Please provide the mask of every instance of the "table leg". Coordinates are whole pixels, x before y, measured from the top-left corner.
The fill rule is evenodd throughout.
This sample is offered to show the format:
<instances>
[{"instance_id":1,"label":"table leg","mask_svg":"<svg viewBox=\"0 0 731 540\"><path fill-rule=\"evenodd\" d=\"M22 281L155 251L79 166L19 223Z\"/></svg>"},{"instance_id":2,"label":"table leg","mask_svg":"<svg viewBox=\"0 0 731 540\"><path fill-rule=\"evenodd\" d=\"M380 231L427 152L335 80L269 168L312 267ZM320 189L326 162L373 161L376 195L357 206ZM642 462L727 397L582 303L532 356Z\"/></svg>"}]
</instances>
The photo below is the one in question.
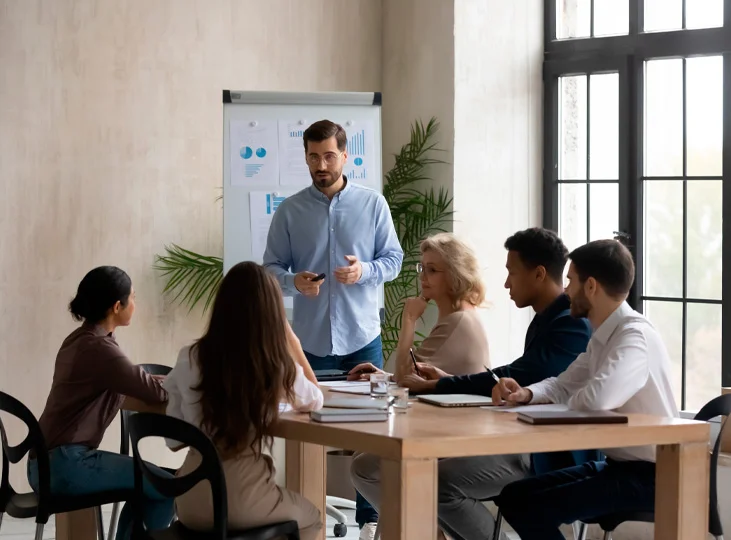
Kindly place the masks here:
<instances>
[{"instance_id":1,"label":"table leg","mask_svg":"<svg viewBox=\"0 0 731 540\"><path fill-rule=\"evenodd\" d=\"M286 487L290 490L300 494L305 497L315 505L321 514L323 526L320 538L324 540L326 529L325 499L326 495L325 482L326 469L325 450L323 446L295 441L286 440L285 452L286 474Z\"/></svg>"},{"instance_id":2,"label":"table leg","mask_svg":"<svg viewBox=\"0 0 731 540\"><path fill-rule=\"evenodd\" d=\"M706 443L657 446L656 496L655 501L655 540L702 540L707 537L708 525L709 481L709 449Z\"/></svg>"},{"instance_id":3,"label":"table leg","mask_svg":"<svg viewBox=\"0 0 731 540\"><path fill-rule=\"evenodd\" d=\"M95 509L91 508L68 513L55 514L56 536L56 540L96 540L97 536Z\"/></svg>"},{"instance_id":4,"label":"table leg","mask_svg":"<svg viewBox=\"0 0 731 540\"><path fill-rule=\"evenodd\" d=\"M381 486L382 494L380 528L383 540L434 540L437 536L437 459L392 461L383 459L381 463Z\"/></svg>"}]
</instances>

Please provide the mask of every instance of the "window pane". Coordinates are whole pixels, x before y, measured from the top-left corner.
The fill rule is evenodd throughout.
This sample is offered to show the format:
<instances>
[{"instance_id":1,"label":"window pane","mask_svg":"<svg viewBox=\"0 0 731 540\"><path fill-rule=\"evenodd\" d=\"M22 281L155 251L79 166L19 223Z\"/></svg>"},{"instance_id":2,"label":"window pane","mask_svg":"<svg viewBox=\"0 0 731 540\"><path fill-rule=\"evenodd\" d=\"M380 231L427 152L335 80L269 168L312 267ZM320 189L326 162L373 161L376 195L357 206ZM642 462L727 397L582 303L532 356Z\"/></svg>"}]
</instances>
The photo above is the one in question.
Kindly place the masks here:
<instances>
[{"instance_id":1,"label":"window pane","mask_svg":"<svg viewBox=\"0 0 731 540\"><path fill-rule=\"evenodd\" d=\"M587 199L586 184L560 184L559 189L559 234L570 251L586 243L587 223Z\"/></svg>"},{"instance_id":2,"label":"window pane","mask_svg":"<svg viewBox=\"0 0 731 540\"><path fill-rule=\"evenodd\" d=\"M557 38L562 39L578 37L590 37L590 0L557 0Z\"/></svg>"},{"instance_id":3,"label":"window pane","mask_svg":"<svg viewBox=\"0 0 731 540\"><path fill-rule=\"evenodd\" d=\"M590 75L590 179L618 179L618 153L619 93L618 87L619 77L618 73Z\"/></svg>"},{"instance_id":4,"label":"window pane","mask_svg":"<svg viewBox=\"0 0 731 540\"><path fill-rule=\"evenodd\" d=\"M682 25L682 0L644 0L644 30L648 32L662 30L668 30L681 29Z\"/></svg>"},{"instance_id":5,"label":"window pane","mask_svg":"<svg viewBox=\"0 0 731 540\"><path fill-rule=\"evenodd\" d=\"M688 244L687 273L688 298L721 299L722 273L722 180L689 180L687 190L687 240Z\"/></svg>"},{"instance_id":6,"label":"window pane","mask_svg":"<svg viewBox=\"0 0 731 540\"><path fill-rule=\"evenodd\" d=\"M722 363L721 358L722 339L721 320L722 306L709 304L687 304L686 390L686 409L697 410L711 399L719 395L721 384Z\"/></svg>"},{"instance_id":7,"label":"window pane","mask_svg":"<svg viewBox=\"0 0 731 540\"><path fill-rule=\"evenodd\" d=\"M723 0L686 0L686 28L691 29L718 27L723 26Z\"/></svg>"},{"instance_id":8,"label":"window pane","mask_svg":"<svg viewBox=\"0 0 731 540\"><path fill-rule=\"evenodd\" d=\"M682 176L683 150L682 132L683 128L682 59L671 59L669 60L656 60L646 62L645 121L645 175L650 176Z\"/></svg>"},{"instance_id":9,"label":"window pane","mask_svg":"<svg viewBox=\"0 0 731 540\"><path fill-rule=\"evenodd\" d=\"M644 305L644 313L660 334L667 349L671 362L671 381L677 405L681 407L682 375L682 302L668 302L646 301Z\"/></svg>"},{"instance_id":10,"label":"window pane","mask_svg":"<svg viewBox=\"0 0 731 540\"><path fill-rule=\"evenodd\" d=\"M586 179L587 137L587 76L560 77L560 119L561 127L559 145L559 178L565 180Z\"/></svg>"},{"instance_id":11,"label":"window pane","mask_svg":"<svg viewBox=\"0 0 731 540\"><path fill-rule=\"evenodd\" d=\"M618 183L605 184L592 184L589 186L590 204L589 212L590 228L590 241L601 239L609 239L614 238L614 232L618 230Z\"/></svg>"},{"instance_id":12,"label":"window pane","mask_svg":"<svg viewBox=\"0 0 731 540\"><path fill-rule=\"evenodd\" d=\"M628 34L629 30L629 0L594 0L594 35L597 36L611 35Z\"/></svg>"},{"instance_id":13,"label":"window pane","mask_svg":"<svg viewBox=\"0 0 731 540\"><path fill-rule=\"evenodd\" d=\"M682 297L683 264L682 259L683 233L683 181L644 181L645 261L645 276L644 280L645 294L649 296L659 296Z\"/></svg>"},{"instance_id":14,"label":"window pane","mask_svg":"<svg viewBox=\"0 0 731 540\"><path fill-rule=\"evenodd\" d=\"M686 68L687 160L687 174L691 176L720 176L722 172L722 150L723 128L722 124L723 96L723 60L721 56L687 58Z\"/></svg>"}]
</instances>

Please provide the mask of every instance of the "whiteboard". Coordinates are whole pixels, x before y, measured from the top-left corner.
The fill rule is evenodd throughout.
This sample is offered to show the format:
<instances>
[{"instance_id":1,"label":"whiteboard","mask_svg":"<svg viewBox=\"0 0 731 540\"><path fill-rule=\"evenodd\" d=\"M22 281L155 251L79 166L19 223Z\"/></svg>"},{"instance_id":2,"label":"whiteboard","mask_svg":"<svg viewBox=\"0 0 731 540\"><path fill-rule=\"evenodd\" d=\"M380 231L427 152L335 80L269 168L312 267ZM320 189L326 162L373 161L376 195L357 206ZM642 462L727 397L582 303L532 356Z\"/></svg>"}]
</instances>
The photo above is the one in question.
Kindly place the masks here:
<instances>
[{"instance_id":1,"label":"whiteboard","mask_svg":"<svg viewBox=\"0 0 731 540\"><path fill-rule=\"evenodd\" d=\"M382 168L381 95L377 93L322 92L318 93L264 92L246 92L223 90L223 209L224 273L239 262L253 260L259 263L253 249L254 234L260 235L262 231L251 231L251 194L257 197L265 192L275 195L290 194L305 188L304 184L296 186L286 185L287 173L294 165L290 162L297 159L294 146L288 150L281 147L280 128L291 128L292 139L316 120L328 119L342 125L348 134L350 149L351 139L367 125L373 143L369 143L369 175L364 181L357 178L351 180L382 192ZM235 137L247 138L247 130L262 141L261 145L239 146ZM305 150L300 136L301 165L305 165ZM272 129L277 129L277 148L272 148ZM279 176L279 183L274 183L274 176ZM359 144L358 139L352 139L353 144ZM291 301L285 303L290 309ZM349 170L346 164L344 175ZM236 147L232 147L232 136ZM239 161L238 153L244 161ZM349 162L353 162L352 153Z\"/></svg>"}]
</instances>

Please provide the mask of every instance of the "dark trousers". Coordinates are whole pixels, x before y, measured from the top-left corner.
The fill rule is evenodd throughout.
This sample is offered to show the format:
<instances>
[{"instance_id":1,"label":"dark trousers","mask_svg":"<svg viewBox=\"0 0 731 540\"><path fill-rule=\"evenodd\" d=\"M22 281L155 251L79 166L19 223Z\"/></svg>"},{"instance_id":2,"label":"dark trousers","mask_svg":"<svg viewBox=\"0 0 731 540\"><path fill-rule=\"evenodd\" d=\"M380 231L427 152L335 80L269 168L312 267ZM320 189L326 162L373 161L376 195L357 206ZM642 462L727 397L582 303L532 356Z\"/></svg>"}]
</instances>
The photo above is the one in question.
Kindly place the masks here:
<instances>
[{"instance_id":1,"label":"dark trousers","mask_svg":"<svg viewBox=\"0 0 731 540\"><path fill-rule=\"evenodd\" d=\"M379 336L363 348L348 355L331 355L323 357L316 356L305 351L305 354L313 369L317 370L326 369L334 369L349 370L361 363L369 362L377 367L382 368L383 364L382 347L381 337ZM361 529L365 523L374 523L378 521L378 513L360 493L356 492L356 521Z\"/></svg>"},{"instance_id":2,"label":"dark trousers","mask_svg":"<svg viewBox=\"0 0 731 540\"><path fill-rule=\"evenodd\" d=\"M618 512L653 512L655 493L655 463L640 461L621 462L609 460L589 463L521 480L506 486L496 501L505 519L514 529L522 540L565 540L559 529L559 525L588 520Z\"/></svg>"}]
</instances>

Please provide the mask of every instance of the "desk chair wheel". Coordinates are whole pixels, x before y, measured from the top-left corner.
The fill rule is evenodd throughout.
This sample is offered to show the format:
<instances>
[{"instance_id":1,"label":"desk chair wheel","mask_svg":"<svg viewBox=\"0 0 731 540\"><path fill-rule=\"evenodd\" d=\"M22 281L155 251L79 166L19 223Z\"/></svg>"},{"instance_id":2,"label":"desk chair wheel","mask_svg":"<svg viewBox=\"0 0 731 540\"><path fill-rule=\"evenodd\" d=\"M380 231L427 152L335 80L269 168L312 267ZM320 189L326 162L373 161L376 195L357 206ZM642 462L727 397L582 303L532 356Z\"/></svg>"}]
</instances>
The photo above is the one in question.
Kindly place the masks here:
<instances>
[{"instance_id":1,"label":"desk chair wheel","mask_svg":"<svg viewBox=\"0 0 731 540\"><path fill-rule=\"evenodd\" d=\"M334 536L339 538L344 537L347 535L347 525L343 523L337 523L339 524L335 524L333 528L333 532Z\"/></svg>"}]
</instances>

